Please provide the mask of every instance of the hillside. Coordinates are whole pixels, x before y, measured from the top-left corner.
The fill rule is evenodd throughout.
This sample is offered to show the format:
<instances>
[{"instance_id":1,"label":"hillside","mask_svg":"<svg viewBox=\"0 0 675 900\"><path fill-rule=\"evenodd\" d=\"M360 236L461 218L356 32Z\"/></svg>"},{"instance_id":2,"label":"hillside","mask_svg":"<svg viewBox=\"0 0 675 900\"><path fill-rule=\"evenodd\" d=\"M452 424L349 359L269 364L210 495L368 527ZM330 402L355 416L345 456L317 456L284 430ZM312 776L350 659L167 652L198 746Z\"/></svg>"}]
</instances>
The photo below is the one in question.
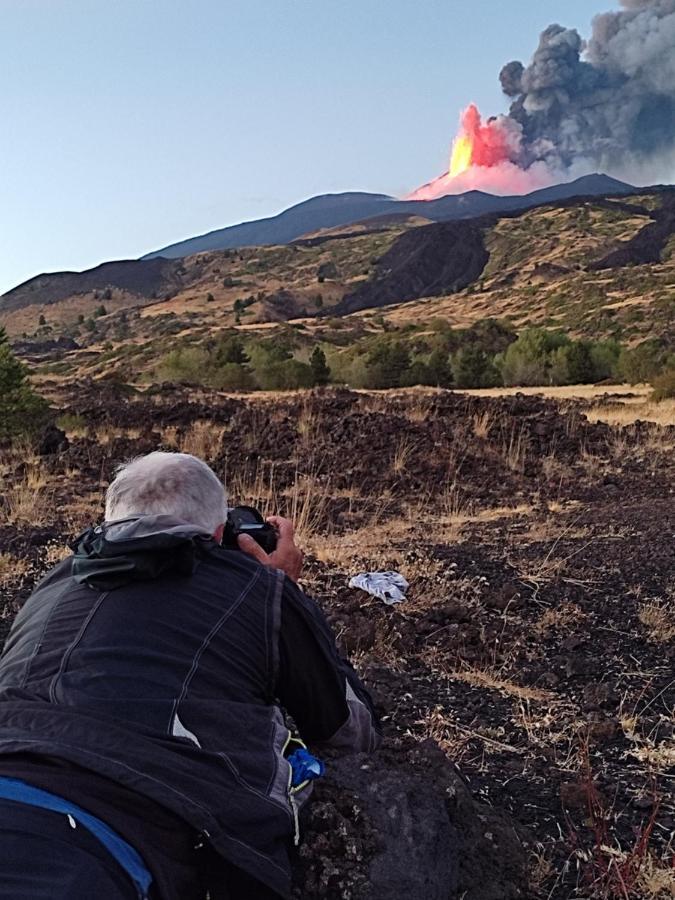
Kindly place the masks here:
<instances>
[{"instance_id":1,"label":"hillside","mask_svg":"<svg viewBox=\"0 0 675 900\"><path fill-rule=\"evenodd\" d=\"M624 197L569 199L525 210L486 215L475 219L438 223L398 215L324 231L286 245L205 252L177 260L156 259L106 264L83 274L67 273L35 279L0 298L0 324L6 327L20 355L41 365L45 373L116 374L131 382L153 380L158 361L175 348L204 345L234 327L249 341L291 334L298 359L305 362L317 341L339 355L365 337L392 329L419 328L440 319L452 328L468 328L487 319L499 319L517 330L532 324L561 330L576 338L614 338L631 347L653 337L672 347L675 297L675 190L655 189Z\"/></svg>"},{"instance_id":2,"label":"hillside","mask_svg":"<svg viewBox=\"0 0 675 900\"><path fill-rule=\"evenodd\" d=\"M212 250L288 243L308 233L383 217L400 216L420 216L439 222L526 208L573 197L631 193L634 187L605 175L595 174L582 177L572 182L555 185L526 195L496 196L479 191L472 191L458 195L449 195L433 201L400 201L384 195L361 193L347 193L315 197L294 206L276 216L228 227L170 245L146 255L144 259L159 257L174 258Z\"/></svg>"}]
</instances>

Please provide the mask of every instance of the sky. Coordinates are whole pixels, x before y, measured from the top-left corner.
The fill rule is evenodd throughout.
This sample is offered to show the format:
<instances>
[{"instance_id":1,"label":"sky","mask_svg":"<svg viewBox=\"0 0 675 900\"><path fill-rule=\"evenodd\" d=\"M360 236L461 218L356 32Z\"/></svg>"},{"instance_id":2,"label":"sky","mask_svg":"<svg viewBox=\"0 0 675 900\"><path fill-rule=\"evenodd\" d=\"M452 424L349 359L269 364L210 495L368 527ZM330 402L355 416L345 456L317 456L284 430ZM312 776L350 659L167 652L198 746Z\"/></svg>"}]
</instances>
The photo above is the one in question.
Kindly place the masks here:
<instances>
[{"instance_id":1,"label":"sky","mask_svg":"<svg viewBox=\"0 0 675 900\"><path fill-rule=\"evenodd\" d=\"M513 59L529 60L542 30L553 21L589 33L592 14L617 7L611 0L557 0L469 0L240 0L0 0L0 293L39 273L88 268L106 260L133 258L173 242L248 219L262 218L316 194L357 189L401 196L445 170L460 111L472 100L489 115L508 110L497 79L502 65Z\"/></svg>"}]
</instances>

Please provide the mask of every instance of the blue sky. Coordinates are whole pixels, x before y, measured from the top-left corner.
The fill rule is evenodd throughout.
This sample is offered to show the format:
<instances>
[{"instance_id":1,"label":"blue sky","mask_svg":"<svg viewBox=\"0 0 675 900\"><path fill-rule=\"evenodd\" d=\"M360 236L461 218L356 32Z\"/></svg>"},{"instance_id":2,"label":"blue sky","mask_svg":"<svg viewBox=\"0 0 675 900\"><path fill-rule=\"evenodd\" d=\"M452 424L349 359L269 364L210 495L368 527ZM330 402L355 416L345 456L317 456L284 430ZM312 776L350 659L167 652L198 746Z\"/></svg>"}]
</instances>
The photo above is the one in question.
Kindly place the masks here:
<instances>
[{"instance_id":1,"label":"blue sky","mask_svg":"<svg viewBox=\"0 0 675 900\"><path fill-rule=\"evenodd\" d=\"M522 0L510 4L489 0L391 0L387 4L373 0L114 0L0 0L0 292L42 272L87 268L105 260L134 257L171 242L243 220L272 214L314 194L357 189L401 195L443 171L461 108L474 100L487 115L507 110L497 79L501 66L512 58L529 59L542 29L555 20L588 34L592 14L617 5L607 0L593 10L587 0Z\"/></svg>"}]
</instances>

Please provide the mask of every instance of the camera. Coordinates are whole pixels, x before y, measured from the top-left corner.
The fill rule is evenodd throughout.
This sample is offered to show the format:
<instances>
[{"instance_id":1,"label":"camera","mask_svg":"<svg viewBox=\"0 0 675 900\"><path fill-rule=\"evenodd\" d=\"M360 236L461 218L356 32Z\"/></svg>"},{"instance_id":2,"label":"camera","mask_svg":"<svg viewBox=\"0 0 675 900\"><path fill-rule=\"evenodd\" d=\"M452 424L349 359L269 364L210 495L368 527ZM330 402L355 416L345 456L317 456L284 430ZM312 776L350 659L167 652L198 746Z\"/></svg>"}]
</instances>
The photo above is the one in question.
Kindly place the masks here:
<instances>
[{"instance_id":1,"label":"camera","mask_svg":"<svg viewBox=\"0 0 675 900\"><path fill-rule=\"evenodd\" d=\"M267 522L257 509L247 506L238 506L229 509L223 535L222 546L229 549L239 549L237 539L238 535L247 535L253 538L268 555L276 549L277 543L277 532L273 525Z\"/></svg>"}]
</instances>

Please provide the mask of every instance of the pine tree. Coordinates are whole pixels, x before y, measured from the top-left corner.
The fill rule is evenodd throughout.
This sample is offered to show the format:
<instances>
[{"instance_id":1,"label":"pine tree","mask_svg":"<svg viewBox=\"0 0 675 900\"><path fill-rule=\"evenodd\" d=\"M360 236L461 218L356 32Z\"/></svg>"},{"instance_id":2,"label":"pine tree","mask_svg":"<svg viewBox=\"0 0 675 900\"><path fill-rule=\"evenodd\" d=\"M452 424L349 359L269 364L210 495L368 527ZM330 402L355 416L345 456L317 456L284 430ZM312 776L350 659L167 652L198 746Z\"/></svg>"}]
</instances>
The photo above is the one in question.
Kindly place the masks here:
<instances>
[{"instance_id":1,"label":"pine tree","mask_svg":"<svg viewBox=\"0 0 675 900\"><path fill-rule=\"evenodd\" d=\"M29 434L38 431L46 421L48 413L47 403L32 390L28 380L28 371L25 365L17 359L11 349L5 330L0 326L0 440L7 440L22 434Z\"/></svg>"},{"instance_id":2,"label":"pine tree","mask_svg":"<svg viewBox=\"0 0 675 900\"><path fill-rule=\"evenodd\" d=\"M427 365L429 382L435 386L445 388L451 387L453 383L453 374L448 355L445 351L439 348L432 352Z\"/></svg>"},{"instance_id":3,"label":"pine tree","mask_svg":"<svg viewBox=\"0 0 675 900\"><path fill-rule=\"evenodd\" d=\"M328 384L331 378L331 371L327 363L325 353L319 345L315 345L309 360L309 363L313 373L314 379L316 385L324 385Z\"/></svg>"}]
</instances>

